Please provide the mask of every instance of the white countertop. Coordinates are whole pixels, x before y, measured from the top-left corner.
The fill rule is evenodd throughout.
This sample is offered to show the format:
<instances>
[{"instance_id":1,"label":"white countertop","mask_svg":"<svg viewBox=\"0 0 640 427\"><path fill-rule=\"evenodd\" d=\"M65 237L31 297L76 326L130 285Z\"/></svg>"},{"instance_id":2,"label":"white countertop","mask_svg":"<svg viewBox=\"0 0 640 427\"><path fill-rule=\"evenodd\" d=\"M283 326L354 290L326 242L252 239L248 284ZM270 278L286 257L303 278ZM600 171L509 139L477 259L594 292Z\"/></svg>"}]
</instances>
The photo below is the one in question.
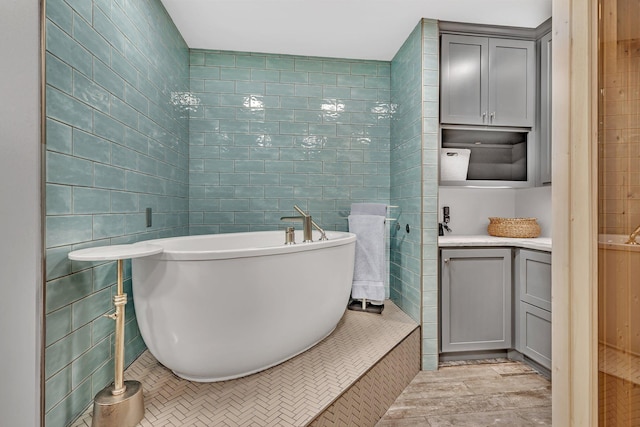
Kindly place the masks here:
<instances>
[{"instance_id":1,"label":"white countertop","mask_svg":"<svg viewBox=\"0 0 640 427\"><path fill-rule=\"evenodd\" d=\"M469 247L514 247L538 250L551 252L552 248L552 241L550 237L527 238L515 238L497 237L486 235L462 235L458 236L452 235L438 236L438 245L442 248Z\"/></svg>"}]
</instances>

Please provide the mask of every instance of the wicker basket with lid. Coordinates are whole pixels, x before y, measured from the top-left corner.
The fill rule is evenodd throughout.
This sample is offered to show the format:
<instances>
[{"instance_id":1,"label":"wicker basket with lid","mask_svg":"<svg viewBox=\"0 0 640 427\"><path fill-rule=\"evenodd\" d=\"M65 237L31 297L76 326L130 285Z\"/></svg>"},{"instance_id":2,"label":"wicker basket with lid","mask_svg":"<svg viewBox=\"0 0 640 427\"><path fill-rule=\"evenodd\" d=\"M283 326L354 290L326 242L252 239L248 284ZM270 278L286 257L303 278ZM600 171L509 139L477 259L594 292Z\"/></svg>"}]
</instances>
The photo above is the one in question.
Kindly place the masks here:
<instances>
[{"instance_id":1,"label":"wicker basket with lid","mask_svg":"<svg viewBox=\"0 0 640 427\"><path fill-rule=\"evenodd\" d=\"M500 237L523 238L534 238L539 236L541 231L540 227L535 218L511 218L489 217L490 222L487 228L489 235Z\"/></svg>"}]
</instances>

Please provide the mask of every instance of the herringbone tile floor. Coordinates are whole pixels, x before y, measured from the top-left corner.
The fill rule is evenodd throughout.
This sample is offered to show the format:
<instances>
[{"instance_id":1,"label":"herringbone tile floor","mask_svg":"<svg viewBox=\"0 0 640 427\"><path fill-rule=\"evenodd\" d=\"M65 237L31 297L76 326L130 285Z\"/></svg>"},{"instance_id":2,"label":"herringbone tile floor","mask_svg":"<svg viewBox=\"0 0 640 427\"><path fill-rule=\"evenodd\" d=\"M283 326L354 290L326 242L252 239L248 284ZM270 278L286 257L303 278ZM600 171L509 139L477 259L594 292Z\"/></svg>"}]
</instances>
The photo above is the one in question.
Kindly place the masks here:
<instances>
[{"instance_id":1,"label":"herringbone tile floor","mask_svg":"<svg viewBox=\"0 0 640 427\"><path fill-rule=\"evenodd\" d=\"M397 427L486 426L491 425L518 426L551 425L551 387L549 382L526 365L505 359L442 367L436 372L419 371L419 355L420 338L416 323L389 301L382 315L347 311L335 331L317 346L282 364L248 377L217 383L197 383L183 380L161 365L147 351L126 370L125 379L138 379L143 384L146 413L140 426L149 427L227 426L232 427L250 426L271 427L301 426L320 427L371 427L383 415L376 427ZM86 427L91 425L91 407L71 426Z\"/></svg>"},{"instance_id":2,"label":"herringbone tile floor","mask_svg":"<svg viewBox=\"0 0 640 427\"><path fill-rule=\"evenodd\" d=\"M404 381L388 401L386 409L419 369L419 334L416 323L391 302L387 301L382 315L347 311L333 333L316 346L288 361L259 373L235 380L213 383L196 383L179 378L163 366L146 350L125 372L125 379L139 380L143 386L146 412L140 426L147 427L227 426L231 427L250 426L267 427L305 426L313 422L319 425L342 425L340 419L350 419L351 415L332 417L333 421L314 419L327 408L331 408L338 396L353 388L357 398L361 400L358 389L353 387L357 380L365 378L379 361L393 350L403 345L397 345L410 335L414 338L403 351L414 356L415 362L392 360L384 373L377 374L380 378L389 377L384 383L392 384L402 377ZM384 389L379 387L380 380L372 379L363 383L369 394L384 393ZM71 427L91 426L91 406ZM374 420L382 416L383 410ZM335 410L341 411L339 404Z\"/></svg>"}]
</instances>

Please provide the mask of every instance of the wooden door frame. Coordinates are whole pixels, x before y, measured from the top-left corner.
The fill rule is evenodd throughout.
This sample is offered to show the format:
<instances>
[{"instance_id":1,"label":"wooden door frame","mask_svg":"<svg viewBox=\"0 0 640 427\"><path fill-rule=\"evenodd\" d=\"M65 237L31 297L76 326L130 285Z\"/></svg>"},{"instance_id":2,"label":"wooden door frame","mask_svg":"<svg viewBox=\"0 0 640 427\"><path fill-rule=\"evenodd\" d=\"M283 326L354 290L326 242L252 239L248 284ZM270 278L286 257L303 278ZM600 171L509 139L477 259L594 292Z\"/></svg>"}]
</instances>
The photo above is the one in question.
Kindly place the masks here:
<instances>
[{"instance_id":1,"label":"wooden door frame","mask_svg":"<svg viewBox=\"0 0 640 427\"><path fill-rule=\"evenodd\" d=\"M597 25L598 15L597 0L553 0L553 72L552 106L553 116L553 186L552 195L553 217L553 249L552 260L553 294L552 299L553 333L552 396L553 426L598 426L597 365L597 119Z\"/></svg>"}]
</instances>

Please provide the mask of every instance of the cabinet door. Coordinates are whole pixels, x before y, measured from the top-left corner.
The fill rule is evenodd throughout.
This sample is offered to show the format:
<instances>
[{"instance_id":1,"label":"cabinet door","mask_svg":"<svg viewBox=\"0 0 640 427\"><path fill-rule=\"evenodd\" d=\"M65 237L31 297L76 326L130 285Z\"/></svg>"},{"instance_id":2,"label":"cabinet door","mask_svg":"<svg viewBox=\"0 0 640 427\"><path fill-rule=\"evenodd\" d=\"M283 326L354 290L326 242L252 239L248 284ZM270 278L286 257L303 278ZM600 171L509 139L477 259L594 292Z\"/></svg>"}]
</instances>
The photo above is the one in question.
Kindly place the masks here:
<instances>
[{"instance_id":1,"label":"cabinet door","mask_svg":"<svg viewBox=\"0 0 640 427\"><path fill-rule=\"evenodd\" d=\"M528 357L549 369L551 368L551 340L552 342L551 316L550 312L531 305L521 301L519 310L520 314L520 343L519 347L521 352Z\"/></svg>"},{"instance_id":2,"label":"cabinet door","mask_svg":"<svg viewBox=\"0 0 640 427\"><path fill-rule=\"evenodd\" d=\"M540 137L540 180L541 184L551 184L551 178L552 156L551 152L552 146L551 133L552 129L551 124L551 116L552 112L551 105L551 97L552 83L551 78L552 74L551 65L552 43L551 32L540 39Z\"/></svg>"},{"instance_id":3,"label":"cabinet door","mask_svg":"<svg viewBox=\"0 0 640 427\"><path fill-rule=\"evenodd\" d=\"M520 300L551 312L551 254L547 252L542 252L520 249L518 253L517 261L518 265L517 279L519 287L520 296Z\"/></svg>"},{"instance_id":4,"label":"cabinet door","mask_svg":"<svg viewBox=\"0 0 640 427\"><path fill-rule=\"evenodd\" d=\"M534 126L535 104L535 45L533 41L504 39L489 39L489 83L488 106L489 124L503 126L523 126L530 127Z\"/></svg>"},{"instance_id":5,"label":"cabinet door","mask_svg":"<svg viewBox=\"0 0 640 427\"><path fill-rule=\"evenodd\" d=\"M488 62L488 39L484 37L466 36L443 34L442 38L441 61L441 122L455 124L487 124Z\"/></svg>"},{"instance_id":6,"label":"cabinet door","mask_svg":"<svg viewBox=\"0 0 640 427\"><path fill-rule=\"evenodd\" d=\"M461 249L441 250L441 296L442 300L441 339L441 352L507 349L511 347L511 294L512 280L511 270L512 258L510 249L494 248L490 249Z\"/></svg>"}]
</instances>

